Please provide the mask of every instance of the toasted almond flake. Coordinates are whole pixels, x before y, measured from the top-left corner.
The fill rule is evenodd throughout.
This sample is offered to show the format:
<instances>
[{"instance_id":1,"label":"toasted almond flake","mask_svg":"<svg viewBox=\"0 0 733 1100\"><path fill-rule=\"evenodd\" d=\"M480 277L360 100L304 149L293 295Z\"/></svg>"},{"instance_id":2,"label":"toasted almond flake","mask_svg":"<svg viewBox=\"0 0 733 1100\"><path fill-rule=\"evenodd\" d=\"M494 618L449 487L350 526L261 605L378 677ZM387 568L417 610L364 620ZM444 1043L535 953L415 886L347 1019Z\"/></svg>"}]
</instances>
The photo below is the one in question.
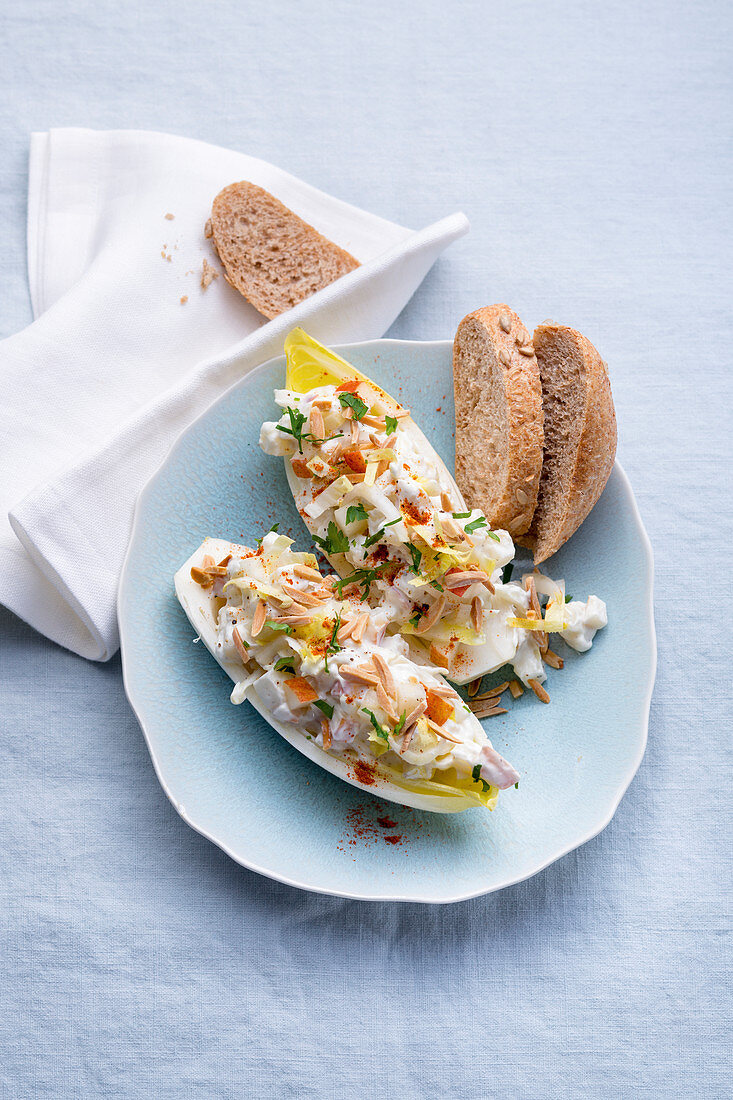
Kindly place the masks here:
<instances>
[{"instance_id":1,"label":"toasted almond flake","mask_svg":"<svg viewBox=\"0 0 733 1100\"><path fill-rule=\"evenodd\" d=\"M446 654L439 649L434 643L430 647L429 654L431 661L438 666L447 669L450 667L450 661Z\"/></svg>"},{"instance_id":2,"label":"toasted almond flake","mask_svg":"<svg viewBox=\"0 0 733 1100\"><path fill-rule=\"evenodd\" d=\"M323 579L319 571L316 569L301 563L297 563L292 566L293 574L301 579L319 581Z\"/></svg>"},{"instance_id":3,"label":"toasted almond flake","mask_svg":"<svg viewBox=\"0 0 733 1100\"><path fill-rule=\"evenodd\" d=\"M507 709L505 708L484 704L483 707L472 708L475 717L480 719L508 713Z\"/></svg>"},{"instance_id":4,"label":"toasted almond flake","mask_svg":"<svg viewBox=\"0 0 733 1100\"><path fill-rule=\"evenodd\" d=\"M452 512L452 504L449 496L446 491L442 491L440 498L441 504L441 508L446 512Z\"/></svg>"},{"instance_id":5,"label":"toasted almond flake","mask_svg":"<svg viewBox=\"0 0 733 1100\"><path fill-rule=\"evenodd\" d=\"M548 648L542 655L543 661L551 667L558 670L562 669L564 666L564 662L561 657Z\"/></svg>"},{"instance_id":6,"label":"toasted almond flake","mask_svg":"<svg viewBox=\"0 0 733 1100\"><path fill-rule=\"evenodd\" d=\"M476 696L479 690L480 686L482 682L482 677L478 677L469 683L467 687L467 693L470 699Z\"/></svg>"},{"instance_id":7,"label":"toasted almond flake","mask_svg":"<svg viewBox=\"0 0 733 1100\"><path fill-rule=\"evenodd\" d=\"M382 655L377 652L373 652L372 659L375 667L386 692L390 697L395 698L396 691L393 677L387 663Z\"/></svg>"},{"instance_id":8,"label":"toasted almond flake","mask_svg":"<svg viewBox=\"0 0 733 1100\"><path fill-rule=\"evenodd\" d=\"M438 683L431 685L430 689L433 693L441 696L442 698L449 699L453 702L455 700L456 694L453 688L446 683L442 683L438 682Z\"/></svg>"},{"instance_id":9,"label":"toasted almond flake","mask_svg":"<svg viewBox=\"0 0 733 1100\"><path fill-rule=\"evenodd\" d=\"M317 439L321 439L325 437L325 426L323 417L320 409L316 406L312 406L309 415L309 426L311 434Z\"/></svg>"},{"instance_id":10,"label":"toasted almond flake","mask_svg":"<svg viewBox=\"0 0 733 1100\"><path fill-rule=\"evenodd\" d=\"M417 722L417 719L426 713L427 706L426 702L423 700L418 702L406 716L405 725L407 727Z\"/></svg>"},{"instance_id":11,"label":"toasted almond flake","mask_svg":"<svg viewBox=\"0 0 733 1100\"><path fill-rule=\"evenodd\" d=\"M257 637L261 631L266 620L266 615L267 611L265 602L260 598L256 606L253 618L252 626L250 631L252 638Z\"/></svg>"},{"instance_id":12,"label":"toasted almond flake","mask_svg":"<svg viewBox=\"0 0 733 1100\"><path fill-rule=\"evenodd\" d=\"M509 681L509 689L511 694L514 699L517 699L523 695L524 690L520 682L516 680Z\"/></svg>"},{"instance_id":13,"label":"toasted almond flake","mask_svg":"<svg viewBox=\"0 0 733 1100\"><path fill-rule=\"evenodd\" d=\"M528 684L538 699L544 703L550 703L550 696L541 684L535 679L528 679Z\"/></svg>"},{"instance_id":14,"label":"toasted almond flake","mask_svg":"<svg viewBox=\"0 0 733 1100\"><path fill-rule=\"evenodd\" d=\"M534 575L530 574L523 577L523 583L525 590L529 591L531 611L528 611L527 618L531 618L542 619L541 607L537 593ZM545 652L549 644L549 640L545 631L531 631L532 636L539 648L541 653Z\"/></svg>"},{"instance_id":15,"label":"toasted almond flake","mask_svg":"<svg viewBox=\"0 0 733 1100\"><path fill-rule=\"evenodd\" d=\"M312 617L310 611L304 610L301 614L296 614L278 615L272 618L273 622L284 625L296 626L305 625L312 621Z\"/></svg>"},{"instance_id":16,"label":"toasted almond flake","mask_svg":"<svg viewBox=\"0 0 733 1100\"><path fill-rule=\"evenodd\" d=\"M214 578L210 576L208 572L197 566L192 566L190 573L192 579L203 588L208 588L212 586L214 582Z\"/></svg>"},{"instance_id":17,"label":"toasted almond flake","mask_svg":"<svg viewBox=\"0 0 733 1100\"><path fill-rule=\"evenodd\" d=\"M384 417L379 417L369 414L365 414L361 419L360 423L383 430L386 430L386 423Z\"/></svg>"},{"instance_id":18,"label":"toasted almond flake","mask_svg":"<svg viewBox=\"0 0 733 1100\"><path fill-rule=\"evenodd\" d=\"M216 564L213 557L207 554L202 559L201 568L207 571Z\"/></svg>"},{"instance_id":19,"label":"toasted almond flake","mask_svg":"<svg viewBox=\"0 0 733 1100\"><path fill-rule=\"evenodd\" d=\"M427 725L443 739L455 744L462 744L461 739L455 737L447 732L444 727L427 717Z\"/></svg>"},{"instance_id":20,"label":"toasted almond flake","mask_svg":"<svg viewBox=\"0 0 733 1100\"><path fill-rule=\"evenodd\" d=\"M408 748L417 726L417 722L416 721L409 724L406 723L400 747L400 750L403 754Z\"/></svg>"},{"instance_id":21,"label":"toasted almond flake","mask_svg":"<svg viewBox=\"0 0 733 1100\"><path fill-rule=\"evenodd\" d=\"M223 558L218 564L221 567L227 566L230 561L233 555L230 553Z\"/></svg>"},{"instance_id":22,"label":"toasted almond flake","mask_svg":"<svg viewBox=\"0 0 733 1100\"><path fill-rule=\"evenodd\" d=\"M331 399L326 398L316 398L312 403L312 407L316 407L322 410L330 410L332 405Z\"/></svg>"},{"instance_id":23,"label":"toasted almond flake","mask_svg":"<svg viewBox=\"0 0 733 1100\"><path fill-rule=\"evenodd\" d=\"M350 620L340 625L336 638L337 642L341 643L347 640L351 635L355 624L355 620Z\"/></svg>"},{"instance_id":24,"label":"toasted almond flake","mask_svg":"<svg viewBox=\"0 0 733 1100\"><path fill-rule=\"evenodd\" d=\"M366 666L356 666L344 664L340 666L339 670L340 674L343 678L353 680L359 683L371 686L376 686L378 679L375 672Z\"/></svg>"},{"instance_id":25,"label":"toasted almond flake","mask_svg":"<svg viewBox=\"0 0 733 1100\"><path fill-rule=\"evenodd\" d=\"M393 704L381 682L376 683L376 692L378 701L381 707L392 721L396 721L397 719Z\"/></svg>"},{"instance_id":26,"label":"toasted almond flake","mask_svg":"<svg viewBox=\"0 0 733 1100\"><path fill-rule=\"evenodd\" d=\"M284 593L292 598L296 603L300 604L303 610L321 605L322 599L311 593L306 592L286 582L282 582L282 588Z\"/></svg>"},{"instance_id":27,"label":"toasted almond flake","mask_svg":"<svg viewBox=\"0 0 733 1100\"><path fill-rule=\"evenodd\" d=\"M433 626L440 618L444 612L446 605L446 601L445 596L441 595L431 606L428 610L422 617L415 629L415 633L419 635L423 634Z\"/></svg>"},{"instance_id":28,"label":"toasted almond flake","mask_svg":"<svg viewBox=\"0 0 733 1100\"><path fill-rule=\"evenodd\" d=\"M471 604L470 617L472 625L476 633L481 633L483 622L483 605L481 599L476 595L472 600Z\"/></svg>"},{"instance_id":29,"label":"toasted almond flake","mask_svg":"<svg viewBox=\"0 0 733 1100\"><path fill-rule=\"evenodd\" d=\"M249 660L249 655L240 634L237 626L234 626L232 633L232 639L235 647L240 657L244 664L247 664Z\"/></svg>"},{"instance_id":30,"label":"toasted almond flake","mask_svg":"<svg viewBox=\"0 0 733 1100\"><path fill-rule=\"evenodd\" d=\"M494 696L499 696L510 687L510 681L505 681L488 690L475 698L480 699L485 699Z\"/></svg>"},{"instance_id":31,"label":"toasted almond flake","mask_svg":"<svg viewBox=\"0 0 733 1100\"><path fill-rule=\"evenodd\" d=\"M369 622L369 614L365 612L358 616L351 634L353 640L359 643L361 642L366 628Z\"/></svg>"},{"instance_id":32,"label":"toasted almond flake","mask_svg":"<svg viewBox=\"0 0 733 1100\"><path fill-rule=\"evenodd\" d=\"M460 541L465 541L467 537L464 531L452 517L441 517L440 524L444 534L448 536L448 538Z\"/></svg>"},{"instance_id":33,"label":"toasted almond flake","mask_svg":"<svg viewBox=\"0 0 733 1100\"><path fill-rule=\"evenodd\" d=\"M324 716L321 720L321 727L323 746L324 749L329 749L332 743L329 722Z\"/></svg>"},{"instance_id":34,"label":"toasted almond flake","mask_svg":"<svg viewBox=\"0 0 733 1100\"><path fill-rule=\"evenodd\" d=\"M446 587L450 589L469 585L476 582L485 583L491 579L485 571L478 569L472 569L453 572L446 575L443 582Z\"/></svg>"}]
</instances>

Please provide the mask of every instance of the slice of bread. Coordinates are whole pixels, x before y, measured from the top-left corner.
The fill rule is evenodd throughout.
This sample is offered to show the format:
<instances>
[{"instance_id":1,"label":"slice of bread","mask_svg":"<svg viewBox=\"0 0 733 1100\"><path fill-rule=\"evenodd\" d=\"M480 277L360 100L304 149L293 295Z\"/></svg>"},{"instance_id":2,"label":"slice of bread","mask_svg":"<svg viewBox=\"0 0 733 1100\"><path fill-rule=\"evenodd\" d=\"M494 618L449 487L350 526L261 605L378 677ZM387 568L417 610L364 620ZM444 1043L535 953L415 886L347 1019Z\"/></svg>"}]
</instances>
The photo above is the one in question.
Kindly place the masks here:
<instances>
[{"instance_id":1,"label":"slice of bread","mask_svg":"<svg viewBox=\"0 0 733 1100\"><path fill-rule=\"evenodd\" d=\"M227 281L267 318L272 319L358 266L358 260L323 236L267 191L246 181L229 185L216 196L212 205L211 227L215 246L224 268Z\"/></svg>"},{"instance_id":2,"label":"slice of bread","mask_svg":"<svg viewBox=\"0 0 733 1100\"><path fill-rule=\"evenodd\" d=\"M461 320L454 342L453 361L456 426L456 479L469 506L481 509L493 527L507 530L514 538L529 529L536 506L543 456L543 411L540 375L529 334L518 316L505 303L478 309Z\"/></svg>"},{"instance_id":3,"label":"slice of bread","mask_svg":"<svg viewBox=\"0 0 733 1100\"><path fill-rule=\"evenodd\" d=\"M606 366L592 344L575 329L548 320L535 329L533 342L541 376L545 418L545 451L538 501L531 526L526 536L516 541L533 550L535 565L543 562L564 544L579 527L599 498L613 467L617 440L615 412Z\"/></svg>"}]
</instances>

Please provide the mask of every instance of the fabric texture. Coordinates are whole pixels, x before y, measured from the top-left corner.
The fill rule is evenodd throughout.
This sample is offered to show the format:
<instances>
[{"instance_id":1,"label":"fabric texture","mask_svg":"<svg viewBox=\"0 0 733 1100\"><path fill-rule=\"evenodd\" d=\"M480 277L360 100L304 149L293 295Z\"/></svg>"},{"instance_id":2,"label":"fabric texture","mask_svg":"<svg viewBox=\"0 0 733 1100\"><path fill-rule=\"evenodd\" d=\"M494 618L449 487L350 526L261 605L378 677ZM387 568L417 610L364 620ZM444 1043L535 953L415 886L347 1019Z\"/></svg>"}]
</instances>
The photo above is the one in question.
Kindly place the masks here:
<instances>
[{"instance_id":1,"label":"fabric texture","mask_svg":"<svg viewBox=\"0 0 733 1100\"><path fill-rule=\"evenodd\" d=\"M0 608L0 700L2 839L0 847L0 1094L14 1100L261 1100L718 1100L730 1094L730 645L731 295L729 275L733 9L719 0L457 1L257 4L234 0L120 5L109 0L27 0L9 13L1 36L0 246L4 261L0 333L9 337L30 323L25 250L28 133L53 126L130 127L183 134L243 150L401 225L428 226L453 209L467 212L472 232L443 253L387 335L415 339L449 339L463 315L481 305L506 300L531 327L548 316L572 323L592 340L609 364L619 426L619 450L655 550L659 662L646 757L610 825L599 837L524 884L456 906L376 905L304 894L244 871L184 824L160 789L121 682L119 657L94 664L60 648Z\"/></svg>"},{"instance_id":2,"label":"fabric texture","mask_svg":"<svg viewBox=\"0 0 733 1100\"><path fill-rule=\"evenodd\" d=\"M244 372L280 353L285 333L300 323L330 342L377 338L390 326L445 246L468 229L464 216L454 215L415 233L339 201L256 158L171 135L131 131L59 130L34 135L30 163L28 235L29 283L36 322L0 346L4 386L0 412L6 454L0 475L0 498L10 523L0 530L0 600L52 639L86 657L106 660L117 650L116 593L137 494L182 430ZM244 178L267 188L315 227L354 254L362 266L268 323L220 277L202 287L204 260L221 276L222 270L203 232L213 196L227 183Z\"/></svg>"}]
</instances>

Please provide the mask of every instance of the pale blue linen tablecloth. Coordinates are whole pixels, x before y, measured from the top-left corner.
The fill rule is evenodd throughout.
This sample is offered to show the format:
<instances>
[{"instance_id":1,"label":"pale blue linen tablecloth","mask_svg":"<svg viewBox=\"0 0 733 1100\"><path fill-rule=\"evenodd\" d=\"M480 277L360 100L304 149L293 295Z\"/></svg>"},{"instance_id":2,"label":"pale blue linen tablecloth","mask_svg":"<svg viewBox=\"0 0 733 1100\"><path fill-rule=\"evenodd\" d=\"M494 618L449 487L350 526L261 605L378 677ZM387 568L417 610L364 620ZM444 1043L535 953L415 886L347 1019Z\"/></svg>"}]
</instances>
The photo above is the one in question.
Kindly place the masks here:
<instances>
[{"instance_id":1,"label":"pale blue linen tablecloth","mask_svg":"<svg viewBox=\"0 0 733 1100\"><path fill-rule=\"evenodd\" d=\"M646 759L611 825L601 836L532 880L495 896L447 907L355 903L300 893L240 869L180 821L160 790L122 688L119 661L94 666L52 645L7 613L0 613L1 844L0 1081L7 1097L328 1097L409 1098L720 1097L730 1095L727 884L730 872L730 372L731 8L722 2L442 3L188 2L119 5L108 0L34 1L4 9L0 51L0 243L4 264L0 335L10 335L31 319L25 282L24 229L28 132L63 125L161 129L229 145L280 164L313 184L403 224L421 226L452 208L467 212L473 232L444 255L391 332L409 338L449 338L465 311L505 299L532 325L548 315L573 322L596 343L610 364L620 428L619 456L630 476L655 549L660 660Z\"/></svg>"}]
</instances>

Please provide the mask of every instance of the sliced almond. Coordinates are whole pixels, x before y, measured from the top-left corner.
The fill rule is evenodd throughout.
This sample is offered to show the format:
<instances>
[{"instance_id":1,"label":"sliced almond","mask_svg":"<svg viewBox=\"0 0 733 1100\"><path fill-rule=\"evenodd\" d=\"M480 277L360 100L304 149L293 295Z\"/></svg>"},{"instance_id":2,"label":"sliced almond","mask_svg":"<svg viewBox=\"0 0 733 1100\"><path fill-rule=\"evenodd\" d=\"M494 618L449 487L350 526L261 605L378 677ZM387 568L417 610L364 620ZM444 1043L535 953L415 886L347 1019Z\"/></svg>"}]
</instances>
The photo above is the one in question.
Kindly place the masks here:
<instances>
[{"instance_id":1,"label":"sliced almond","mask_svg":"<svg viewBox=\"0 0 733 1100\"><path fill-rule=\"evenodd\" d=\"M390 697L395 698L396 693L394 681L392 674L387 663L381 654L375 652L372 656L373 662L382 683L385 691Z\"/></svg>"},{"instance_id":2,"label":"sliced almond","mask_svg":"<svg viewBox=\"0 0 733 1100\"><path fill-rule=\"evenodd\" d=\"M197 566L192 566L190 572L191 578L198 584L205 589L213 586L214 580L206 571Z\"/></svg>"},{"instance_id":3,"label":"sliced almond","mask_svg":"<svg viewBox=\"0 0 733 1100\"><path fill-rule=\"evenodd\" d=\"M542 655L543 661L549 666L557 670L563 669L564 665L563 659L553 651L548 648Z\"/></svg>"},{"instance_id":4,"label":"sliced almond","mask_svg":"<svg viewBox=\"0 0 733 1100\"><path fill-rule=\"evenodd\" d=\"M301 579L318 581L322 581L322 576L318 570L304 564L297 563L292 566L293 574Z\"/></svg>"},{"instance_id":5,"label":"sliced almond","mask_svg":"<svg viewBox=\"0 0 733 1100\"><path fill-rule=\"evenodd\" d=\"M370 686L374 686L379 682L376 674L373 669L366 666L345 665L340 666L339 670L341 677L363 684Z\"/></svg>"},{"instance_id":6,"label":"sliced almond","mask_svg":"<svg viewBox=\"0 0 733 1100\"><path fill-rule=\"evenodd\" d=\"M444 579L445 586L451 589L466 586L476 582L485 583L491 580L485 571L478 569L472 569L470 570L461 570L447 574Z\"/></svg>"},{"instance_id":7,"label":"sliced almond","mask_svg":"<svg viewBox=\"0 0 733 1100\"><path fill-rule=\"evenodd\" d=\"M351 635L355 625L355 620L348 620L339 627L336 638L337 642L341 643L347 640Z\"/></svg>"},{"instance_id":8,"label":"sliced almond","mask_svg":"<svg viewBox=\"0 0 733 1100\"><path fill-rule=\"evenodd\" d=\"M415 629L415 633L419 635L423 634L433 626L440 618L445 610L446 604L445 596L441 595L438 599L436 599L426 613L423 615Z\"/></svg>"},{"instance_id":9,"label":"sliced almond","mask_svg":"<svg viewBox=\"0 0 733 1100\"><path fill-rule=\"evenodd\" d=\"M378 701L381 707L392 721L397 721L397 715L394 709L393 703L380 680L376 685L376 692Z\"/></svg>"},{"instance_id":10,"label":"sliced almond","mask_svg":"<svg viewBox=\"0 0 733 1100\"><path fill-rule=\"evenodd\" d=\"M474 714L478 719L495 716L508 713L506 708L484 704L483 708L480 707L472 708Z\"/></svg>"},{"instance_id":11,"label":"sliced almond","mask_svg":"<svg viewBox=\"0 0 733 1100\"><path fill-rule=\"evenodd\" d=\"M330 725L325 716L321 720L321 727L323 744L323 748L327 750L331 747L332 742L330 730Z\"/></svg>"},{"instance_id":12,"label":"sliced almond","mask_svg":"<svg viewBox=\"0 0 733 1100\"><path fill-rule=\"evenodd\" d=\"M483 623L483 605L481 599L476 595L472 600L471 604L470 615L471 622L474 629L477 634L481 634Z\"/></svg>"},{"instance_id":13,"label":"sliced almond","mask_svg":"<svg viewBox=\"0 0 733 1100\"><path fill-rule=\"evenodd\" d=\"M516 680L509 681L509 689L511 694L514 699L517 699L523 695L524 690L520 682Z\"/></svg>"},{"instance_id":14,"label":"sliced almond","mask_svg":"<svg viewBox=\"0 0 733 1100\"><path fill-rule=\"evenodd\" d=\"M550 703L550 696L541 684L536 679L528 679L528 684L538 699L544 703Z\"/></svg>"},{"instance_id":15,"label":"sliced almond","mask_svg":"<svg viewBox=\"0 0 733 1100\"><path fill-rule=\"evenodd\" d=\"M476 696L477 699L486 699L495 696L499 696L510 687L510 681L505 681L498 685L487 690L486 692Z\"/></svg>"},{"instance_id":16,"label":"sliced almond","mask_svg":"<svg viewBox=\"0 0 733 1100\"><path fill-rule=\"evenodd\" d=\"M478 677L469 683L467 687L467 693L470 699L476 696L479 690L482 681L482 677Z\"/></svg>"},{"instance_id":17,"label":"sliced almond","mask_svg":"<svg viewBox=\"0 0 733 1100\"><path fill-rule=\"evenodd\" d=\"M250 633L253 638L257 637L261 631L266 620L267 611L265 601L259 599L255 609Z\"/></svg>"},{"instance_id":18,"label":"sliced almond","mask_svg":"<svg viewBox=\"0 0 733 1100\"><path fill-rule=\"evenodd\" d=\"M452 504L449 496L446 491L442 491L440 496L441 506L442 510L446 512L452 512Z\"/></svg>"},{"instance_id":19,"label":"sliced almond","mask_svg":"<svg viewBox=\"0 0 733 1100\"><path fill-rule=\"evenodd\" d=\"M443 739L455 744L462 744L461 739L455 737L444 729L443 726L437 723L428 717L427 719L428 725L435 732Z\"/></svg>"},{"instance_id":20,"label":"sliced almond","mask_svg":"<svg viewBox=\"0 0 733 1100\"><path fill-rule=\"evenodd\" d=\"M247 664L249 660L249 655L240 634L237 626L234 626L232 633L232 639L235 647L240 657L244 664Z\"/></svg>"},{"instance_id":21,"label":"sliced almond","mask_svg":"<svg viewBox=\"0 0 733 1100\"><path fill-rule=\"evenodd\" d=\"M306 592L291 585L284 581L281 586L286 595L290 596L292 600L301 605L303 609L316 607L322 604L323 600L311 593Z\"/></svg>"},{"instance_id":22,"label":"sliced almond","mask_svg":"<svg viewBox=\"0 0 733 1100\"><path fill-rule=\"evenodd\" d=\"M318 406L312 405L309 416L309 426L311 434L318 440L325 438L325 426L323 416Z\"/></svg>"},{"instance_id":23,"label":"sliced almond","mask_svg":"<svg viewBox=\"0 0 733 1100\"><path fill-rule=\"evenodd\" d=\"M369 617L368 613L362 613L357 618L351 633L352 639L358 643L361 642L366 628L369 622Z\"/></svg>"}]
</instances>

